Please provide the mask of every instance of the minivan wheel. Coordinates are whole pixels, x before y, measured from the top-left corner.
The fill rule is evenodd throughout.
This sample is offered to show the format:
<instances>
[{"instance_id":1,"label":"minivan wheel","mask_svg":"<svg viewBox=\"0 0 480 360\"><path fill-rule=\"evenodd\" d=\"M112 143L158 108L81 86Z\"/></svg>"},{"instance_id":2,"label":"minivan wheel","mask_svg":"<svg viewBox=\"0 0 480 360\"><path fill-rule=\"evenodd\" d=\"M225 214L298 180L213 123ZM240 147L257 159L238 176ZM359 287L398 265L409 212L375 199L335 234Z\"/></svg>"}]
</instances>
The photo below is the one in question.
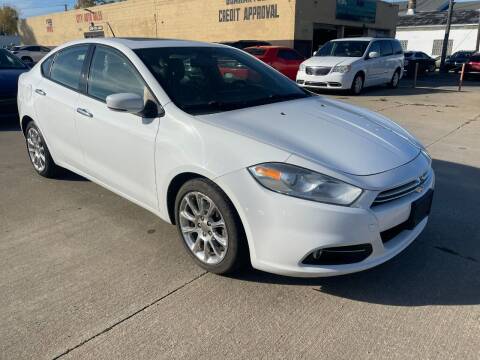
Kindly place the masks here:
<instances>
[{"instance_id":1,"label":"minivan wheel","mask_svg":"<svg viewBox=\"0 0 480 360\"><path fill-rule=\"evenodd\" d=\"M232 204L223 191L214 184L205 179L194 179L185 183L180 189L176 197L175 208L175 217L177 228L183 243L187 251L198 265L210 272L218 274L227 274L238 270L247 260L248 249L241 224Z\"/></svg>"},{"instance_id":2,"label":"minivan wheel","mask_svg":"<svg viewBox=\"0 0 480 360\"><path fill-rule=\"evenodd\" d=\"M352 81L351 93L354 95L358 95L362 92L364 84L364 79L362 75L363 74L358 73L354 78L353 83Z\"/></svg>"},{"instance_id":3,"label":"minivan wheel","mask_svg":"<svg viewBox=\"0 0 480 360\"><path fill-rule=\"evenodd\" d=\"M26 138L26 144L30 160L36 172L43 177L51 178L57 175L59 168L54 162L42 135L40 131L33 121L28 124L25 132Z\"/></svg>"},{"instance_id":4,"label":"minivan wheel","mask_svg":"<svg viewBox=\"0 0 480 360\"><path fill-rule=\"evenodd\" d=\"M394 89L397 88L398 88L400 80L400 72L397 70L396 70L392 77L392 78L389 84L389 87Z\"/></svg>"}]
</instances>

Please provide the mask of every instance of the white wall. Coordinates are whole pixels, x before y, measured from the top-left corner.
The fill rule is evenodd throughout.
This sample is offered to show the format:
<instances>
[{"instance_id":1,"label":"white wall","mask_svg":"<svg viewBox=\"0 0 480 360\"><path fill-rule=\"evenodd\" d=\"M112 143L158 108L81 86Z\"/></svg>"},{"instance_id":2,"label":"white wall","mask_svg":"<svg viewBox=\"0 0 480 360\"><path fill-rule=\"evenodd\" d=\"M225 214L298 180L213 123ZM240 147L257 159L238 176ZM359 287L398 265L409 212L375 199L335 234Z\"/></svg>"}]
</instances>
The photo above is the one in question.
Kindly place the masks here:
<instances>
[{"instance_id":1,"label":"white wall","mask_svg":"<svg viewBox=\"0 0 480 360\"><path fill-rule=\"evenodd\" d=\"M397 28L396 38L399 40L408 40L407 50L423 51L424 52L431 56L433 47L433 40L443 39L445 34L445 28L420 29L416 30L401 28ZM453 46L452 53L461 50L475 50L478 27L476 26L469 26L471 27L457 28L451 28L449 39L453 41Z\"/></svg>"}]
</instances>

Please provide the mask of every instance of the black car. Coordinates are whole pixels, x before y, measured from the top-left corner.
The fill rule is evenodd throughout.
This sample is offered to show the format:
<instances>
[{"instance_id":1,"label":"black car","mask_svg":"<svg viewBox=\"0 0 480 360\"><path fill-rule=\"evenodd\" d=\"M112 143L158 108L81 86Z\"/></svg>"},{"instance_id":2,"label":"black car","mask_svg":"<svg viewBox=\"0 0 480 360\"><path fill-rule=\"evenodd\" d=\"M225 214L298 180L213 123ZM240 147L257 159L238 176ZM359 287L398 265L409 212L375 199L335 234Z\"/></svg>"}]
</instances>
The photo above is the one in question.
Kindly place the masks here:
<instances>
[{"instance_id":1,"label":"black car","mask_svg":"<svg viewBox=\"0 0 480 360\"><path fill-rule=\"evenodd\" d=\"M448 71L453 70L457 72L461 70L463 64L467 63L470 58L475 52L476 51L457 51L446 59L445 62L445 66Z\"/></svg>"},{"instance_id":2,"label":"black car","mask_svg":"<svg viewBox=\"0 0 480 360\"><path fill-rule=\"evenodd\" d=\"M414 73L417 62L419 66L418 69L418 73L421 74L428 72L434 72L436 69L436 60L423 52L413 51L408 51L404 53L405 59L404 65L404 69L410 77L414 74Z\"/></svg>"},{"instance_id":3,"label":"black car","mask_svg":"<svg viewBox=\"0 0 480 360\"><path fill-rule=\"evenodd\" d=\"M0 118L10 118L18 114L17 101L18 79L22 73L29 71L29 67L23 63L23 62L8 51L4 49L0 49Z\"/></svg>"},{"instance_id":4,"label":"black car","mask_svg":"<svg viewBox=\"0 0 480 360\"><path fill-rule=\"evenodd\" d=\"M265 41L253 40L238 40L240 41L230 42L224 42L221 44L231 46L242 50L249 47L264 46L271 46L271 43Z\"/></svg>"}]
</instances>

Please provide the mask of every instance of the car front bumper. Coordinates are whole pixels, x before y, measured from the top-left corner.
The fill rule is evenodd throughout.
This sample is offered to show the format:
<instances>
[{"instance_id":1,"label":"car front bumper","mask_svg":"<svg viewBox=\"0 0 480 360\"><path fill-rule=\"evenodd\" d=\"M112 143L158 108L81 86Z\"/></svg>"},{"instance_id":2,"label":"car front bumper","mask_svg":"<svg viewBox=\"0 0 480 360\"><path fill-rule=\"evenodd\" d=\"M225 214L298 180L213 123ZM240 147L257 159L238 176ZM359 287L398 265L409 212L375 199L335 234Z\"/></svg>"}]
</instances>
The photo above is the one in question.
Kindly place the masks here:
<instances>
[{"instance_id":1,"label":"car front bumper","mask_svg":"<svg viewBox=\"0 0 480 360\"><path fill-rule=\"evenodd\" d=\"M303 71L298 71L296 81L299 86L307 88L311 88L339 90L346 90L351 88L353 80L354 74L352 70L346 73L334 73L330 72L329 74L321 76L317 75L308 75Z\"/></svg>"},{"instance_id":2,"label":"car front bumper","mask_svg":"<svg viewBox=\"0 0 480 360\"><path fill-rule=\"evenodd\" d=\"M262 187L245 169L216 179L218 185L224 189L234 204L243 223L249 244L252 266L257 269L286 276L313 277L331 276L351 273L374 267L392 258L406 248L420 234L427 224L427 216L412 229L401 230L387 241L382 241L382 232L395 228L409 220L412 202L418 200L434 187L435 180L433 170L429 168L430 175L421 192L415 192L385 204L369 206L380 191L365 191L361 198L369 198L370 204L357 207L345 207L304 200L276 193ZM330 265L311 265L305 263L305 259L315 250L360 245L369 244L372 250L370 255L362 261L353 263Z\"/></svg>"}]
</instances>

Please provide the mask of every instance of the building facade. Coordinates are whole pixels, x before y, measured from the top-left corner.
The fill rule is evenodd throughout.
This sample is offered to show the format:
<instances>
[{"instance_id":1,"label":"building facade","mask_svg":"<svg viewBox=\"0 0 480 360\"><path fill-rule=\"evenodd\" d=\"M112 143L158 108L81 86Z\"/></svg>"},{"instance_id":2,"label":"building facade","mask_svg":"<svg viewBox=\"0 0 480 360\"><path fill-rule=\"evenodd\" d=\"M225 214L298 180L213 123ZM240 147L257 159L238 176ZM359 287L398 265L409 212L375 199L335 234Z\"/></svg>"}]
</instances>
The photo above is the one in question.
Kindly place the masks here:
<instances>
[{"instance_id":1,"label":"building facade","mask_svg":"<svg viewBox=\"0 0 480 360\"><path fill-rule=\"evenodd\" d=\"M402 44L405 50L421 51L431 56L436 57L441 55L447 18L447 14L445 11L439 12L432 12L418 13L411 16L400 16L396 36L396 37ZM477 10L456 10L453 14L452 22L447 50L447 55L463 50L478 50L478 43L480 40L480 12Z\"/></svg>"},{"instance_id":2,"label":"building facade","mask_svg":"<svg viewBox=\"0 0 480 360\"><path fill-rule=\"evenodd\" d=\"M394 36L397 19L398 7L392 4L375 0L129 0L122 2L92 7L87 10L81 9L28 18L20 22L19 29L23 42L55 46L70 40L98 36L174 38L215 42L222 42L242 40L261 40L297 48L307 55L328 40L339 37L369 35Z\"/></svg>"}]
</instances>

